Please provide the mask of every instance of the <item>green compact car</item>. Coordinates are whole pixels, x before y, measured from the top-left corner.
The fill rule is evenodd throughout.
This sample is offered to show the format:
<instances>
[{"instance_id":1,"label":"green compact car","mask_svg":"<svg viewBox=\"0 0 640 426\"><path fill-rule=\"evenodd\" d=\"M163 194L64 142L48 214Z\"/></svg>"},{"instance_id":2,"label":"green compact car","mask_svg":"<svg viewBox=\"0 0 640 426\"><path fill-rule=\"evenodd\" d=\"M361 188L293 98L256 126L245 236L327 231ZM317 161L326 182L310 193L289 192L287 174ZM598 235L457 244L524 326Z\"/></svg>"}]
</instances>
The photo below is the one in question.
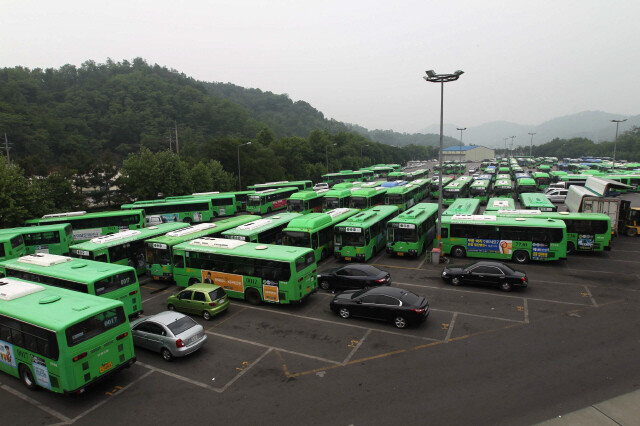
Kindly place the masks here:
<instances>
[{"instance_id":1,"label":"green compact car","mask_svg":"<svg viewBox=\"0 0 640 426\"><path fill-rule=\"evenodd\" d=\"M212 319L211 317L227 310L229 306L229 300L223 288L215 284L196 283L183 290L178 293L167 298L167 308L171 310L200 315L206 320Z\"/></svg>"}]
</instances>

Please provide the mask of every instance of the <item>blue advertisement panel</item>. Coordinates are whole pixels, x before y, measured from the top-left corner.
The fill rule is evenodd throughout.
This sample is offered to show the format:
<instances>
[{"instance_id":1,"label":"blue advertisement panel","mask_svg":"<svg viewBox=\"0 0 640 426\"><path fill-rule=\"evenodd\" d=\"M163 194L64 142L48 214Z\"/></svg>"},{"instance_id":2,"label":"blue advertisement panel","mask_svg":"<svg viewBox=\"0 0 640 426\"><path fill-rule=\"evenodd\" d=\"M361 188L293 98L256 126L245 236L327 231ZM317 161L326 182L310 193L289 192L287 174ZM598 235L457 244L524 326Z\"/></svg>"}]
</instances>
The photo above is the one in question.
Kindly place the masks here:
<instances>
[{"instance_id":1,"label":"blue advertisement panel","mask_svg":"<svg viewBox=\"0 0 640 426\"><path fill-rule=\"evenodd\" d=\"M533 243L532 246L532 259L535 260L544 260L548 259L549 253L549 244L541 243Z\"/></svg>"},{"instance_id":2,"label":"blue advertisement panel","mask_svg":"<svg viewBox=\"0 0 640 426\"><path fill-rule=\"evenodd\" d=\"M595 235L585 234L578 234L577 245L577 250L591 251L594 249Z\"/></svg>"}]
</instances>

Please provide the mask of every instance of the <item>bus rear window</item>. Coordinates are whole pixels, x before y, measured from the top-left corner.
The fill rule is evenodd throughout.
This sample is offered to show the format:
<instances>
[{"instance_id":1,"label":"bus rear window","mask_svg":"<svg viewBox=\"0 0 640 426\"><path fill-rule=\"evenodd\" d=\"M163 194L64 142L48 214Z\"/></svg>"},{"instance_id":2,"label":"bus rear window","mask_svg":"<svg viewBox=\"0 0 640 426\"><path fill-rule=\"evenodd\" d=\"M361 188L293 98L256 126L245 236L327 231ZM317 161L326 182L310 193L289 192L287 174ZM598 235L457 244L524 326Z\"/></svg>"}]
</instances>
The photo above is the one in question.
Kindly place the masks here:
<instances>
[{"instance_id":1,"label":"bus rear window","mask_svg":"<svg viewBox=\"0 0 640 426\"><path fill-rule=\"evenodd\" d=\"M315 263L315 255L313 252L309 252L309 253L296 259L296 271L299 272L305 269Z\"/></svg>"},{"instance_id":2,"label":"bus rear window","mask_svg":"<svg viewBox=\"0 0 640 426\"><path fill-rule=\"evenodd\" d=\"M108 293L135 283L136 279L135 272L133 271L129 271L124 273L116 274L101 280L96 281L94 285L95 291L95 295L98 296Z\"/></svg>"},{"instance_id":3,"label":"bus rear window","mask_svg":"<svg viewBox=\"0 0 640 426\"><path fill-rule=\"evenodd\" d=\"M126 322L126 317L122 307L117 307L101 313L71 326L65 331L68 345L71 347L90 339L118 326Z\"/></svg>"},{"instance_id":4,"label":"bus rear window","mask_svg":"<svg viewBox=\"0 0 640 426\"><path fill-rule=\"evenodd\" d=\"M24 241L22 236L20 235L15 237L10 240L12 248L14 249L24 244Z\"/></svg>"}]
</instances>

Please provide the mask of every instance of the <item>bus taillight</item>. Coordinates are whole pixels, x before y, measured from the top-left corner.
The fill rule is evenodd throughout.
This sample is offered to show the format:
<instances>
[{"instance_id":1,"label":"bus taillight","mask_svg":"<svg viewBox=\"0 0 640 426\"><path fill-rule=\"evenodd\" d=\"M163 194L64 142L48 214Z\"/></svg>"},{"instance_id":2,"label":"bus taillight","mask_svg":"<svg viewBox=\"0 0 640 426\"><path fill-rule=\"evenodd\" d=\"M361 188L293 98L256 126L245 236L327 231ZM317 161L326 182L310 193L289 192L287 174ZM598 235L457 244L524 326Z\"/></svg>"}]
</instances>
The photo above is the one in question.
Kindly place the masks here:
<instances>
[{"instance_id":1,"label":"bus taillight","mask_svg":"<svg viewBox=\"0 0 640 426\"><path fill-rule=\"evenodd\" d=\"M73 357L73 361L76 362L81 359L85 358L87 356L87 352L83 352L85 353L82 353Z\"/></svg>"},{"instance_id":2,"label":"bus taillight","mask_svg":"<svg viewBox=\"0 0 640 426\"><path fill-rule=\"evenodd\" d=\"M135 291L131 291L129 294L130 296L134 295L138 293L138 290L133 290Z\"/></svg>"},{"instance_id":3,"label":"bus taillight","mask_svg":"<svg viewBox=\"0 0 640 426\"><path fill-rule=\"evenodd\" d=\"M128 332L124 332L126 333L122 333L121 335L117 336L116 340L120 340L128 336Z\"/></svg>"}]
</instances>

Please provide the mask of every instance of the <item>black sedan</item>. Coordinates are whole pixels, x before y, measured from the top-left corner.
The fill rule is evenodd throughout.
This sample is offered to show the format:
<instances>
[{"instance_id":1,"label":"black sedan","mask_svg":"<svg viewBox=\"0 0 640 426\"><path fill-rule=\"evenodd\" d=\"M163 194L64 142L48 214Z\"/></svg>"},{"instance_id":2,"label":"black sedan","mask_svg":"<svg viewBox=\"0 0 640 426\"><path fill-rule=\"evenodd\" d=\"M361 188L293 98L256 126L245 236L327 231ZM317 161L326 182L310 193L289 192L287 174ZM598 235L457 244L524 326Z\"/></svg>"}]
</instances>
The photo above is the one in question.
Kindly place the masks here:
<instances>
[{"instance_id":1,"label":"black sedan","mask_svg":"<svg viewBox=\"0 0 640 426\"><path fill-rule=\"evenodd\" d=\"M467 266L455 268L445 268L442 272L442 278L451 284L457 286L463 284L486 285L497 286L504 291L509 291L516 287L526 288L528 284L528 278L524 272L513 270L508 266L498 262L482 261Z\"/></svg>"},{"instance_id":2,"label":"black sedan","mask_svg":"<svg viewBox=\"0 0 640 426\"><path fill-rule=\"evenodd\" d=\"M367 290L349 290L336 295L330 303L330 309L344 319L354 316L392 322L397 328L404 328L408 325L420 324L428 317L430 310L428 302L425 298L403 289L384 286L386 287L377 287Z\"/></svg>"},{"instance_id":3,"label":"black sedan","mask_svg":"<svg viewBox=\"0 0 640 426\"><path fill-rule=\"evenodd\" d=\"M327 273L318 274L318 281L320 288L325 290L334 289L365 289L378 286L387 286L391 284L391 278L389 273L369 265L363 264L349 264L333 270Z\"/></svg>"}]
</instances>

